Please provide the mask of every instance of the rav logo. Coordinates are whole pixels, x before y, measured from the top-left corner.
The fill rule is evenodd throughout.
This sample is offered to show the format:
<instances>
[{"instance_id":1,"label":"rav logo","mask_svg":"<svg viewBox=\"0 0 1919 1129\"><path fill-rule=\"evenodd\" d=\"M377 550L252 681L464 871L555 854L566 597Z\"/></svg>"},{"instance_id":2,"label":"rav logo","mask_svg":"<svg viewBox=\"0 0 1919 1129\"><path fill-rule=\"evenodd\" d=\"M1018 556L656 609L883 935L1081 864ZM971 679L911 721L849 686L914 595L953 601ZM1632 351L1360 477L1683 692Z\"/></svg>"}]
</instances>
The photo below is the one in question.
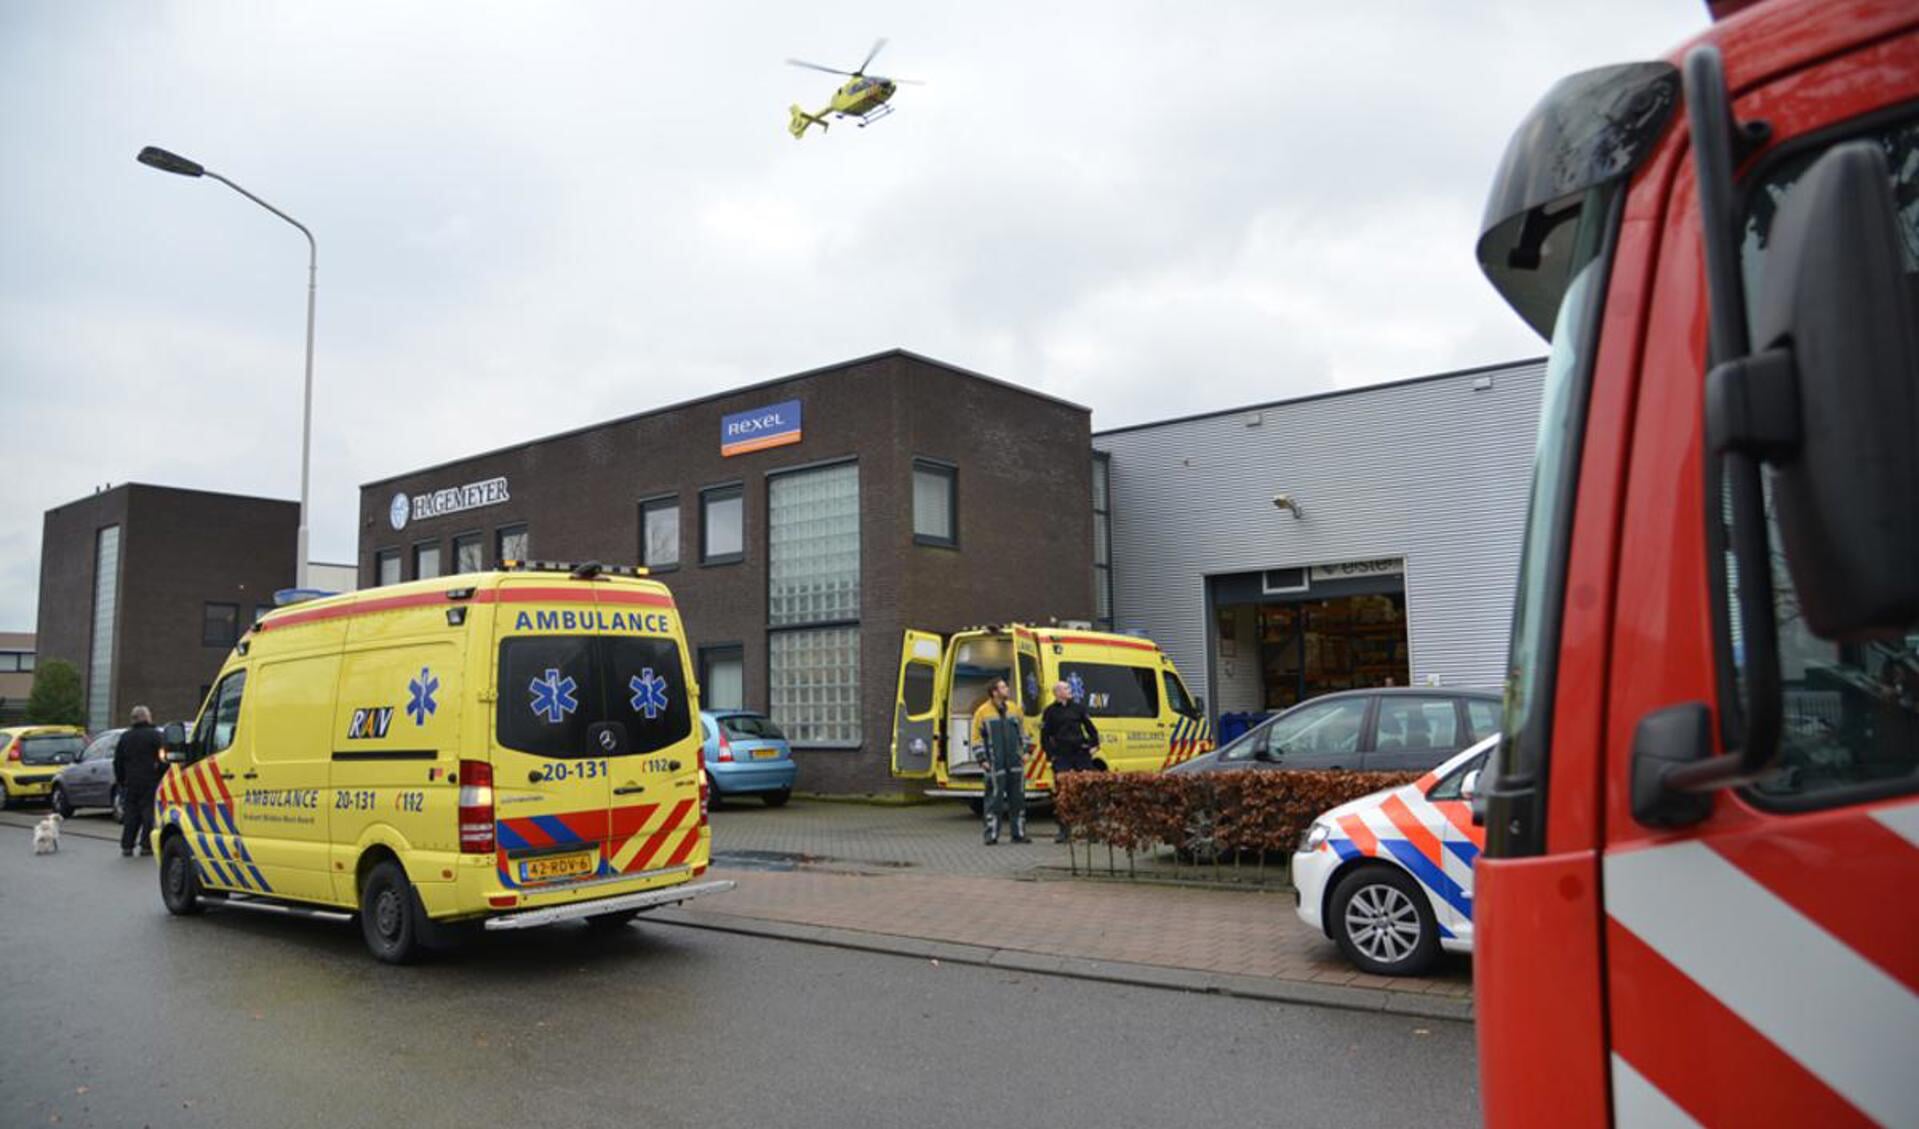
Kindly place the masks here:
<instances>
[{"instance_id":1,"label":"rav logo","mask_svg":"<svg viewBox=\"0 0 1919 1129\"><path fill-rule=\"evenodd\" d=\"M358 708L354 710L346 736L348 740L381 739L387 735L394 710L390 705L385 707Z\"/></svg>"}]
</instances>

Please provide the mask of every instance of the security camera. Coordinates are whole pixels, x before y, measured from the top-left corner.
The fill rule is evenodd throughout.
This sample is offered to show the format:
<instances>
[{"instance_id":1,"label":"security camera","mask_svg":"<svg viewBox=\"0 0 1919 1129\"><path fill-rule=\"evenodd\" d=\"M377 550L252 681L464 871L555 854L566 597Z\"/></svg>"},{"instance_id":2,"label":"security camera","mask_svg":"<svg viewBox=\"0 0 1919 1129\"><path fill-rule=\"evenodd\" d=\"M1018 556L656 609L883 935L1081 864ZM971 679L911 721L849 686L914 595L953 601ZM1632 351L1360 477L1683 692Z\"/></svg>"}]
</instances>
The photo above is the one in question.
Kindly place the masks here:
<instances>
[{"instance_id":1,"label":"security camera","mask_svg":"<svg viewBox=\"0 0 1919 1129\"><path fill-rule=\"evenodd\" d=\"M1303 516L1302 509L1292 495L1285 493L1281 493L1272 496L1272 503L1275 508L1291 511L1297 519Z\"/></svg>"}]
</instances>

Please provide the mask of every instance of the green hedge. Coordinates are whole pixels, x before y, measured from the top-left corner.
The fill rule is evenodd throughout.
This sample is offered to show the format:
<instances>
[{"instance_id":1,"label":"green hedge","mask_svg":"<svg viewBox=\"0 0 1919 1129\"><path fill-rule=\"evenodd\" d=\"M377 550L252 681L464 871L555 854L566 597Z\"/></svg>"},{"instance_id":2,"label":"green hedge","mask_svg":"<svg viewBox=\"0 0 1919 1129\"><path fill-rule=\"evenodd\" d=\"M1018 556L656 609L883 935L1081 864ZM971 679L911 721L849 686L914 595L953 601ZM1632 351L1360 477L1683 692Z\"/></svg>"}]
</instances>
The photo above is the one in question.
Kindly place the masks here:
<instances>
[{"instance_id":1,"label":"green hedge","mask_svg":"<svg viewBox=\"0 0 1919 1129\"><path fill-rule=\"evenodd\" d=\"M1098 843L1133 852L1166 845L1208 858L1245 852L1270 853L1291 852L1316 816L1346 801L1419 779L1418 773L1244 770L1214 773L1163 775L1144 774L1070 773L1060 778L1055 787L1055 808L1079 842Z\"/></svg>"}]
</instances>

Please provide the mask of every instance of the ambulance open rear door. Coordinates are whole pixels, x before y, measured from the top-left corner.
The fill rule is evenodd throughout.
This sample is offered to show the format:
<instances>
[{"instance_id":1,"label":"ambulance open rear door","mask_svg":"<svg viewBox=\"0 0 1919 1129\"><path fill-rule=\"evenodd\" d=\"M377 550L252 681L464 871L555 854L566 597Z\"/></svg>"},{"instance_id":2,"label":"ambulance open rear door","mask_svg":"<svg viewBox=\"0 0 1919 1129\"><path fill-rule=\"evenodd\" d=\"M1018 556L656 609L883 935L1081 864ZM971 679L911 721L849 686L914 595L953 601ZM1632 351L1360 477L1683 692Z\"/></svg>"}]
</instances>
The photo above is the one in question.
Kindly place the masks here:
<instances>
[{"instance_id":1,"label":"ambulance open rear door","mask_svg":"<svg viewBox=\"0 0 1919 1129\"><path fill-rule=\"evenodd\" d=\"M938 729L946 708L946 696L940 675L944 641L939 635L907 629L904 635L896 694L896 707L892 747L892 771L897 778L924 779L933 776Z\"/></svg>"}]
</instances>

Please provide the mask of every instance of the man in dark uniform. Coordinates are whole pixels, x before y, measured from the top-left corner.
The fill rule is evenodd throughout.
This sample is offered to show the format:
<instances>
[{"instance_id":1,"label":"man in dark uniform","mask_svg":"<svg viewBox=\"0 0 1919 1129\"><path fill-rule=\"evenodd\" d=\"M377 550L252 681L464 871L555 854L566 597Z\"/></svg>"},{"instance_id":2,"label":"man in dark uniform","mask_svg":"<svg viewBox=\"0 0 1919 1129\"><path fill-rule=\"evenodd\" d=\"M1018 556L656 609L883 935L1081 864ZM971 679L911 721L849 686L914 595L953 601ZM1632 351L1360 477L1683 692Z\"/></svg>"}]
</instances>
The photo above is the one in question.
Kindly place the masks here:
<instances>
[{"instance_id":1,"label":"man in dark uniform","mask_svg":"<svg viewBox=\"0 0 1919 1129\"><path fill-rule=\"evenodd\" d=\"M1023 755L1025 742L1020 714L1010 706L1010 691L1005 679L996 679L989 688L987 699L973 715L971 740L978 759L987 772L984 818L984 843L991 846L997 843L1002 822L1009 823L1014 843L1030 843L1025 831L1024 762Z\"/></svg>"},{"instance_id":2,"label":"man in dark uniform","mask_svg":"<svg viewBox=\"0 0 1919 1129\"><path fill-rule=\"evenodd\" d=\"M1083 704L1073 696L1072 687L1067 681L1058 681L1054 687L1055 701L1046 707L1041 719L1041 746L1051 763L1056 784L1063 773L1097 770L1093 759L1099 748L1100 738ZM1061 817L1054 811L1059 824L1055 842L1067 842L1070 829Z\"/></svg>"},{"instance_id":3,"label":"man in dark uniform","mask_svg":"<svg viewBox=\"0 0 1919 1129\"><path fill-rule=\"evenodd\" d=\"M133 707L131 726L122 733L116 745L114 757L114 780L122 801L123 823L120 849L123 857L131 857L136 841L141 855L151 855L150 834L152 829L156 787L167 766L164 759L165 741L162 731L153 725L148 707L142 705Z\"/></svg>"}]
</instances>

